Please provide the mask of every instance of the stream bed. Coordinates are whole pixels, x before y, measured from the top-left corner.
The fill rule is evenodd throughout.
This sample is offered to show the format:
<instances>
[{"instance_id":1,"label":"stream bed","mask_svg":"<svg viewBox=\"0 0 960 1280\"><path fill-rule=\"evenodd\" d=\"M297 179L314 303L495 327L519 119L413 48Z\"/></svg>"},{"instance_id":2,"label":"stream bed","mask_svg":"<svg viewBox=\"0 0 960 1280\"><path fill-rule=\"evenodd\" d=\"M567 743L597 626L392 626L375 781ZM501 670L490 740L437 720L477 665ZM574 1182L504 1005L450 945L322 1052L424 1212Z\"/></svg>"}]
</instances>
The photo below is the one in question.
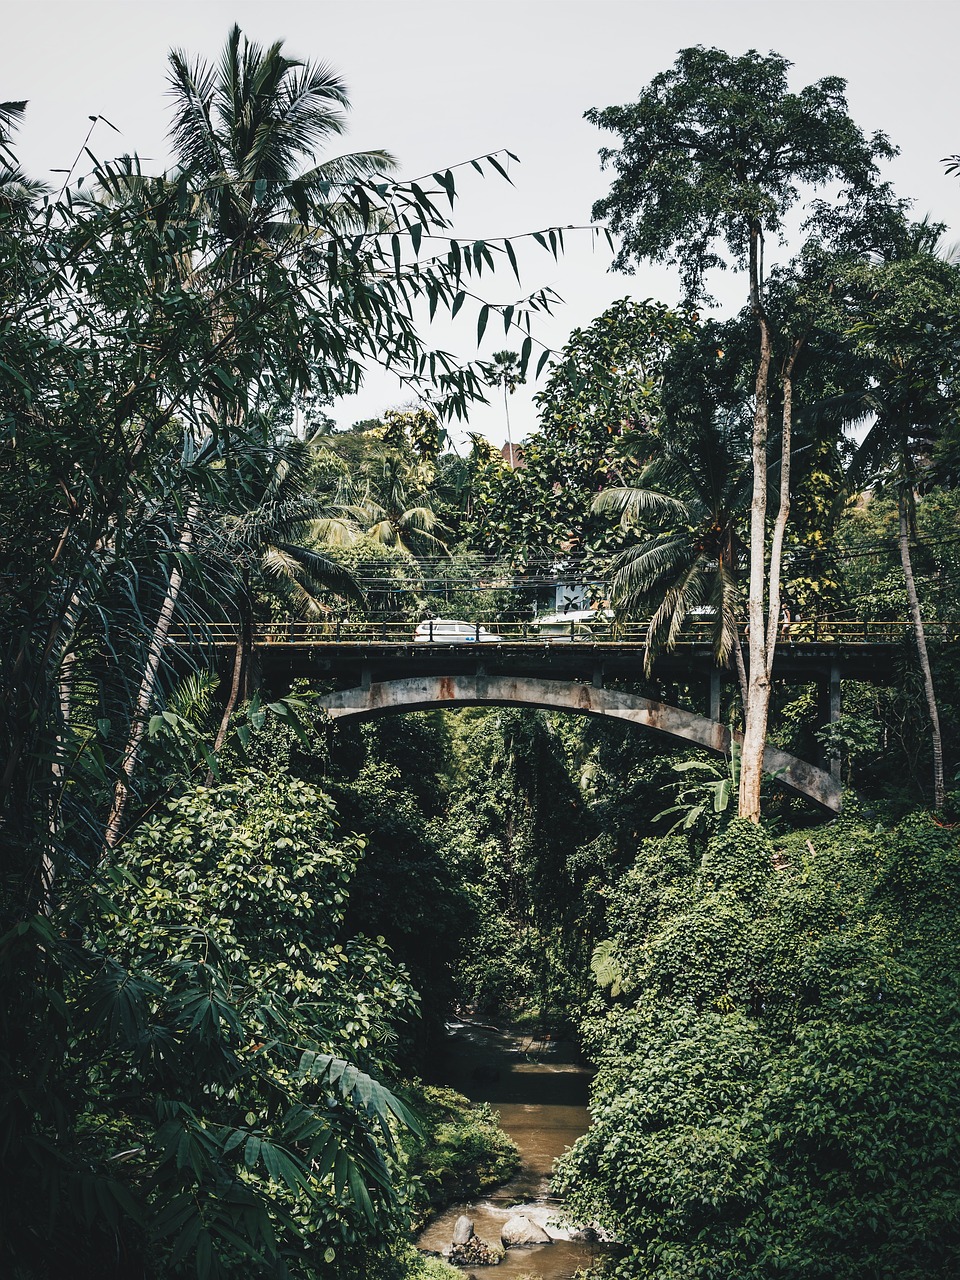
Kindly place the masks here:
<instances>
[{"instance_id":1,"label":"stream bed","mask_svg":"<svg viewBox=\"0 0 960 1280\"><path fill-rule=\"evenodd\" d=\"M553 1161L588 1128L587 1095L590 1071L578 1063L575 1044L501 1028L464 1018L448 1023L446 1042L436 1064L437 1083L449 1084L475 1102L488 1102L500 1115L500 1125L519 1146L523 1163L517 1175L478 1203L454 1205L430 1223L417 1240L420 1248L441 1251L450 1245L457 1219L462 1213L473 1219L477 1236L491 1244L499 1244L501 1228L513 1211L525 1212L538 1221L563 1219L562 1204L548 1192ZM523 1274L540 1276L544 1280L570 1280L578 1270L593 1264L600 1246L584 1241L557 1241L549 1244L509 1249L503 1262L494 1269L477 1268L476 1272L500 1279Z\"/></svg>"}]
</instances>

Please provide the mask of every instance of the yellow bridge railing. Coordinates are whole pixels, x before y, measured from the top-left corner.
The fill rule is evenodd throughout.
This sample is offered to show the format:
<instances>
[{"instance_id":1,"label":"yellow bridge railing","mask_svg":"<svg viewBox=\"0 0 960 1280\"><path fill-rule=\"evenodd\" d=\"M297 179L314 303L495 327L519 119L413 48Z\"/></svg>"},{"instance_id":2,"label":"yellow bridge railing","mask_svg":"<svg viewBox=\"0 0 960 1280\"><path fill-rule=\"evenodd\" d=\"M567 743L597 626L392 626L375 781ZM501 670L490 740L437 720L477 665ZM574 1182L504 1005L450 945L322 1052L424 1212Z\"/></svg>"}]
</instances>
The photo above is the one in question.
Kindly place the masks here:
<instances>
[{"instance_id":1,"label":"yellow bridge railing","mask_svg":"<svg viewBox=\"0 0 960 1280\"><path fill-rule=\"evenodd\" d=\"M428 622L417 627L409 622L368 620L327 620L320 622L290 622L258 625L252 635L256 645L420 645L527 644L531 645L576 644L603 646L642 646L646 639L649 621L580 622L539 624L535 621L507 622L488 620L468 623L468 629L455 632L438 620L434 627ZM853 645L898 643L913 633L910 621L862 620L820 618L791 624L779 632L780 645ZM191 633L191 640L231 646L237 643L237 629L229 624L210 624ZM710 621L687 621L677 642L681 646L711 644L712 636ZM960 641L960 620L947 622L939 621L926 623L928 639L943 641ZM184 643L188 637L182 630L170 634L175 643Z\"/></svg>"}]
</instances>

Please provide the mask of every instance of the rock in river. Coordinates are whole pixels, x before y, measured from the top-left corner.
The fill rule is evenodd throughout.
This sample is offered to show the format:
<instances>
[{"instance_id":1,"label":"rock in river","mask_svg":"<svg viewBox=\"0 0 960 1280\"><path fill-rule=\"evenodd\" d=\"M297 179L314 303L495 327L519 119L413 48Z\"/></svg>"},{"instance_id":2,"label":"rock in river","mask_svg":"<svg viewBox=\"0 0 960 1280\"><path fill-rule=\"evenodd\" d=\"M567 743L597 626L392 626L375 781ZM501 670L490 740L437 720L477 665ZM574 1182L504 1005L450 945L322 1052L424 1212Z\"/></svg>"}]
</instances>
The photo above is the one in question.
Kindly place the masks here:
<instances>
[{"instance_id":1,"label":"rock in river","mask_svg":"<svg viewBox=\"0 0 960 1280\"><path fill-rule=\"evenodd\" d=\"M473 1222L467 1215L461 1215L457 1220L454 1230L453 1241L449 1249L444 1251L444 1255L449 1263L459 1267L497 1265L503 1260L504 1250L498 1246L492 1246L475 1235Z\"/></svg>"},{"instance_id":2,"label":"rock in river","mask_svg":"<svg viewBox=\"0 0 960 1280\"><path fill-rule=\"evenodd\" d=\"M501 1231L501 1241L505 1248L538 1245L551 1242L551 1237L544 1228L527 1216L522 1214L515 1214L505 1223Z\"/></svg>"},{"instance_id":3,"label":"rock in river","mask_svg":"<svg viewBox=\"0 0 960 1280\"><path fill-rule=\"evenodd\" d=\"M449 1263L458 1267L491 1266L499 1265L503 1259L505 1251L501 1248L492 1246L473 1234L467 1242L460 1244L453 1244L447 1257Z\"/></svg>"},{"instance_id":4,"label":"rock in river","mask_svg":"<svg viewBox=\"0 0 960 1280\"><path fill-rule=\"evenodd\" d=\"M467 1215L461 1215L456 1222L453 1235L453 1245L463 1245L469 1242L474 1233L474 1222Z\"/></svg>"}]
</instances>

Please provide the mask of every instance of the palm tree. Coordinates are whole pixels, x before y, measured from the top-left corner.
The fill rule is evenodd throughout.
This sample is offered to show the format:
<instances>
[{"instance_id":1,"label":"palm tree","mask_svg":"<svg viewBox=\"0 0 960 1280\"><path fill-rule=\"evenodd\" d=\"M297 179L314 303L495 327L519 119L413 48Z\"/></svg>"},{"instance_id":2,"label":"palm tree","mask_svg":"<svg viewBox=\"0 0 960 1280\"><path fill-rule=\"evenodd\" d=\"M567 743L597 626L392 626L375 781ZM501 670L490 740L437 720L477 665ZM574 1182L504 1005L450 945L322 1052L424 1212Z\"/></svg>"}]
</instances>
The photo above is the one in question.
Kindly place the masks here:
<instances>
[{"instance_id":1,"label":"palm tree","mask_svg":"<svg viewBox=\"0 0 960 1280\"><path fill-rule=\"evenodd\" d=\"M361 532L386 547L396 548L409 554L446 554L447 546L436 533L447 531L429 502L428 496L416 487L414 469L397 450L377 449L367 458L359 482L348 478L342 483L329 516L315 523L315 531L320 540L333 544L350 544Z\"/></svg>"},{"instance_id":2,"label":"palm tree","mask_svg":"<svg viewBox=\"0 0 960 1280\"><path fill-rule=\"evenodd\" d=\"M300 167L305 158L315 160L318 147L344 132L348 101L344 83L328 66L287 58L279 40L266 49L246 39L236 24L231 30L217 65L190 61L179 49L170 53L170 83L176 106L171 136L180 165L219 249L228 256L228 274L246 271L256 242L275 242L300 230L342 225L351 218L341 198L343 184L389 172L396 166L393 157L381 150L352 153Z\"/></svg>"},{"instance_id":3,"label":"palm tree","mask_svg":"<svg viewBox=\"0 0 960 1280\"><path fill-rule=\"evenodd\" d=\"M946 802L942 739L938 705L911 555L911 541L916 535L916 498L930 469L932 449L941 430L956 417L957 361L952 344L943 341L943 329L960 317L960 279L955 252L941 250L940 239L943 228L926 220L903 227L903 235L884 260L862 265L851 273L849 296L860 312L853 332L869 362L871 385L860 397L858 412L861 419L872 414L873 421L854 457L850 478L858 487L870 481L893 490L897 498L899 551L930 721L935 809L941 810Z\"/></svg>"},{"instance_id":4,"label":"palm tree","mask_svg":"<svg viewBox=\"0 0 960 1280\"><path fill-rule=\"evenodd\" d=\"M661 453L643 469L638 487L612 487L598 494L592 510L619 514L624 525L641 531L642 541L620 553L613 562L613 596L620 609L653 608L645 639L645 671L648 676L658 652L673 648L692 609L707 609L715 658L719 666L736 665L741 693L745 698L746 680L740 643L740 594L738 578L746 548L741 533L752 479L741 425L733 415L711 418L661 441ZM653 520L661 527L650 532Z\"/></svg>"},{"instance_id":5,"label":"palm tree","mask_svg":"<svg viewBox=\"0 0 960 1280\"><path fill-rule=\"evenodd\" d=\"M218 64L192 63L179 50L170 54L170 82L175 104L171 135L180 169L165 185L174 193L186 191L209 236L212 252L207 261L192 264L194 275L216 317L216 338L224 350L223 386L213 396L209 414L225 434L243 419L247 388L243 382L249 354L230 349L238 298L244 307L261 305L278 279L276 262L288 250L299 256L308 271L318 270L312 239L334 225L342 228L351 215L341 198L342 184L389 170L394 162L385 151L364 152L315 163L318 146L344 131L344 111L349 106L344 85L329 68L288 58L277 41L267 49L249 41L233 26ZM153 630L105 832L107 848L119 840L122 818L146 732L165 647L183 582L179 564L173 571ZM300 355L299 311L294 306L274 308L280 330L271 334L275 348L283 351L289 374L303 382L311 373ZM178 560L192 551L200 512L199 499L189 498L176 548ZM130 182L131 198L142 203L141 182ZM283 277L280 290L289 290L290 276Z\"/></svg>"},{"instance_id":6,"label":"palm tree","mask_svg":"<svg viewBox=\"0 0 960 1280\"><path fill-rule=\"evenodd\" d=\"M12 134L22 119L27 105L26 101L0 102L0 214L6 216L25 210L35 198L47 191L44 184L26 177L22 171L15 155L11 148Z\"/></svg>"},{"instance_id":7,"label":"palm tree","mask_svg":"<svg viewBox=\"0 0 960 1280\"><path fill-rule=\"evenodd\" d=\"M216 555L229 563L235 585L234 600L238 629L231 681L214 746L214 754L221 749L245 682L249 684L253 637L252 598L255 589L279 599L292 616L310 619L323 618L327 609L325 599L330 593L363 601L363 591L348 570L310 545L316 541L315 530L325 508L305 491L316 440L310 438L269 449L253 475L248 475L242 486L243 505L237 512L222 515L216 534Z\"/></svg>"},{"instance_id":8,"label":"palm tree","mask_svg":"<svg viewBox=\"0 0 960 1280\"><path fill-rule=\"evenodd\" d=\"M526 381L521 375L519 357L517 353L509 350L494 352L490 363L484 366L483 371L487 383L492 386L501 386L503 390L507 439L509 454L509 466L514 467L514 448L512 442L508 396L513 394L519 385Z\"/></svg>"}]
</instances>

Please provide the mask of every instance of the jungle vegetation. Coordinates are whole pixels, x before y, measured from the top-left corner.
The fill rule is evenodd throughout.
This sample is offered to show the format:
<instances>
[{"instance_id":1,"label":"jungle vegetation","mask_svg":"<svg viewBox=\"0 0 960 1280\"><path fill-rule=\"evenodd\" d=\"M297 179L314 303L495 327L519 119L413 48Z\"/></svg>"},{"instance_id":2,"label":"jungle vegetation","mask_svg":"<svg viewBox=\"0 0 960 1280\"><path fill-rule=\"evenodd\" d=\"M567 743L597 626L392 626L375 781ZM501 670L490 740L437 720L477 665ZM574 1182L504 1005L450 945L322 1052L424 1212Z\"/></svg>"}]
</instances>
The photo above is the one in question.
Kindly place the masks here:
<instances>
[{"instance_id":1,"label":"jungle vegetation","mask_svg":"<svg viewBox=\"0 0 960 1280\"><path fill-rule=\"evenodd\" d=\"M960 273L934 227L892 197L877 168L892 146L850 120L839 78L792 93L785 58L689 49L630 106L588 113L622 138L612 192L596 209L621 236L620 266L648 257L677 261L690 295L682 308L624 297L534 365L534 320L554 300L543 292L497 309L481 295L482 274L517 261L509 241L457 241L448 212L466 175L503 173L496 154L407 183L384 151L329 157L349 103L331 70L249 42L235 27L217 64L171 54L173 170L149 174L135 156L101 163L49 193L15 159L23 102L0 106L0 987L0 1269L20 1280L258 1276L398 1280L424 1273L408 1233L433 1206L506 1174L515 1158L489 1115L424 1081L450 1007L535 1021L576 1034L596 1068L592 1126L556 1175L574 1212L609 1229L618 1242L605 1265L625 1279L954 1277L960 1258L958 907L960 763L958 396ZM255 664L255 627L385 620L410 628L433 613L492 623L527 618L564 576L613 592L614 608L647 618L647 662L631 685L692 707L700 691L658 680L655 660L696 613L711 618L716 662L729 671L720 714L744 736L743 759L716 764L618 726L502 707L332 727L308 687L265 691ZM841 719L824 729L814 689L772 680L784 601L798 640L843 619L910 622L890 686L846 683ZM457 451L446 428L491 388L504 394L545 369L538 431L507 459L479 435ZM847 790L843 818L826 827L755 769L766 739L808 758L836 759ZM421 302L504 330L517 347L465 366L433 346L413 318ZM403 371L410 401L340 431L329 413L373 360ZM749 274L750 305L726 320L704 315L707 274L723 254ZM773 270L760 261L790 208L830 182L842 195L812 202L802 245ZM230 636L230 665L212 660L212 630ZM559 231L530 233L556 254Z\"/></svg>"}]
</instances>

